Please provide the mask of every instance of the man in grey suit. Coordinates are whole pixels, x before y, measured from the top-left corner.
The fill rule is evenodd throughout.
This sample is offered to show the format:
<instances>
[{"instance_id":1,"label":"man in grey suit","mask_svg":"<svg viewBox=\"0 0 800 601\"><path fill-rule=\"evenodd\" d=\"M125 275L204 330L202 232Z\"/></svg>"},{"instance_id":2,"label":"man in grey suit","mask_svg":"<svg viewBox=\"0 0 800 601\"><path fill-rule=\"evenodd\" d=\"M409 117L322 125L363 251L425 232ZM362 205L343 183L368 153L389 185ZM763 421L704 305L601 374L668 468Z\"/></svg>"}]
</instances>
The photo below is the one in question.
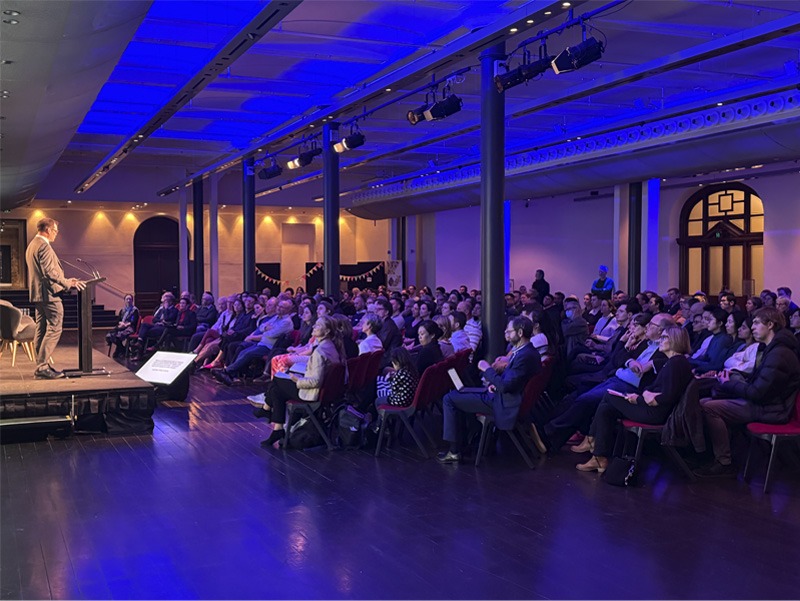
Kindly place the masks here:
<instances>
[{"instance_id":1,"label":"man in grey suit","mask_svg":"<svg viewBox=\"0 0 800 601\"><path fill-rule=\"evenodd\" d=\"M51 218L42 218L37 223L37 234L28 246L26 253L26 259L28 275L29 297L36 310L36 332L35 336L36 366L35 374L36 378L53 379L64 377L63 372L53 369L48 362L61 337L63 318L63 307L61 299L57 294L71 288L84 289L85 284L76 278L65 278L60 262L51 245L59 234L58 222Z\"/></svg>"}]
</instances>

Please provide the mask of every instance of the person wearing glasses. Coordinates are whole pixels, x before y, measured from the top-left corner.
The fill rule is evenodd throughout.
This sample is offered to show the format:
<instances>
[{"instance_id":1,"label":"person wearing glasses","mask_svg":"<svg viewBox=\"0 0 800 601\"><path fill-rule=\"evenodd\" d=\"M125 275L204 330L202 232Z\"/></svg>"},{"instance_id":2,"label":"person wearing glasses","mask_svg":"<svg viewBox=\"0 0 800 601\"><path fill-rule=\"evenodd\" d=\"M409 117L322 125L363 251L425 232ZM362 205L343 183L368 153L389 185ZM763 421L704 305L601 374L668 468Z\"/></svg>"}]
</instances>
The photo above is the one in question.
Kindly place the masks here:
<instances>
[{"instance_id":1,"label":"person wearing glasses","mask_svg":"<svg viewBox=\"0 0 800 601\"><path fill-rule=\"evenodd\" d=\"M58 294L71 288L81 290L85 288L85 283L75 278L66 278L58 258L52 246L59 232L58 223L55 219L44 217L37 222L37 234L28 246L26 252L26 259L28 275L29 299L34 304L36 312L36 331L35 336L36 368L34 374L37 378L48 379L64 378L64 373L49 366L49 360L60 339L63 325L63 304Z\"/></svg>"},{"instance_id":2,"label":"person wearing glasses","mask_svg":"<svg viewBox=\"0 0 800 601\"><path fill-rule=\"evenodd\" d=\"M460 462L461 456L460 449L465 426L464 422L467 414L485 413L494 415L496 427L500 430L509 430L514 427L518 415L524 389L530 379L541 370L541 360L537 351L530 343L533 327L531 320L523 316L517 316L509 321L505 331L505 338L512 346L509 360L501 372L484 360L479 361L478 367L489 386L483 391L464 392L452 391L443 397L443 439L449 443L448 451L439 454L436 459L441 463L447 464Z\"/></svg>"},{"instance_id":3,"label":"person wearing glasses","mask_svg":"<svg viewBox=\"0 0 800 601\"><path fill-rule=\"evenodd\" d=\"M667 357L659 351L659 339L665 328L675 325L674 320L667 313L654 315L645 326L645 335L648 343L637 357L626 360L623 366L617 369L613 376L577 397L573 404L562 414L553 419L541 428L535 423L531 433L536 447L543 453L551 449L557 452L577 430L587 436L595 412L608 390L615 390L623 394L638 393L655 380L656 375L667 361ZM633 320L638 323L640 318Z\"/></svg>"},{"instance_id":4,"label":"person wearing glasses","mask_svg":"<svg viewBox=\"0 0 800 601\"><path fill-rule=\"evenodd\" d=\"M655 381L641 392L623 394L617 391L609 390L603 398L594 416L589 434L586 439L587 450L592 452L592 457L586 462L575 466L579 471L603 473L606 469L615 445L617 429L617 420L622 418L654 425L665 423L671 412L678 403L693 377L692 368L686 356L690 349L688 333L678 325L667 327L660 336L658 350L667 357L667 361L659 371Z\"/></svg>"}]
</instances>

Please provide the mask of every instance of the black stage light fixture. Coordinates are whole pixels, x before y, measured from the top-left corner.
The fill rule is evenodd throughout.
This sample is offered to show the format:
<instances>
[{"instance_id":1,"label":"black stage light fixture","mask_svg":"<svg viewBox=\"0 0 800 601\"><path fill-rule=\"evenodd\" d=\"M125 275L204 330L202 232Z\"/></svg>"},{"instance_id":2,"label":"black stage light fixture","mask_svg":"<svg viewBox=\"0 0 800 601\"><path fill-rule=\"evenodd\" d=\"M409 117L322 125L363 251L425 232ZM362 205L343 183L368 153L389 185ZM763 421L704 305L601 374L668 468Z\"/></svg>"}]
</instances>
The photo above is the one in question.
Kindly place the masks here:
<instances>
[{"instance_id":1,"label":"black stage light fixture","mask_svg":"<svg viewBox=\"0 0 800 601\"><path fill-rule=\"evenodd\" d=\"M335 152L340 154L357 147L362 146L365 142L365 136L359 131L355 131L332 146Z\"/></svg>"},{"instance_id":2,"label":"black stage light fixture","mask_svg":"<svg viewBox=\"0 0 800 601\"><path fill-rule=\"evenodd\" d=\"M434 103L423 111L424 118L429 121L437 120L445 118L460 111L464 102L459 97L454 94L452 94L439 101Z\"/></svg>"},{"instance_id":3,"label":"black stage light fixture","mask_svg":"<svg viewBox=\"0 0 800 601\"><path fill-rule=\"evenodd\" d=\"M258 171L257 174L259 178L265 180L274 178L280 176L282 173L283 169L279 166L274 158L272 158L272 164L268 167L263 168Z\"/></svg>"},{"instance_id":4,"label":"black stage light fixture","mask_svg":"<svg viewBox=\"0 0 800 601\"><path fill-rule=\"evenodd\" d=\"M592 36L577 45L567 48L552 60L552 67L555 73L559 74L576 70L593 62L600 58L605 48L603 44L599 42Z\"/></svg>"},{"instance_id":5,"label":"black stage light fixture","mask_svg":"<svg viewBox=\"0 0 800 601\"><path fill-rule=\"evenodd\" d=\"M556 57L545 57L530 63L523 64L518 67L503 74L499 74L495 76L494 81L499 93L526 82L531 79L544 73L551 68L551 62Z\"/></svg>"},{"instance_id":6,"label":"black stage light fixture","mask_svg":"<svg viewBox=\"0 0 800 601\"><path fill-rule=\"evenodd\" d=\"M425 120L425 111L429 109L430 105L426 102L427 103L416 109L409 110L407 114L407 118L410 124L415 125L419 122Z\"/></svg>"},{"instance_id":7,"label":"black stage light fixture","mask_svg":"<svg viewBox=\"0 0 800 601\"><path fill-rule=\"evenodd\" d=\"M307 151L299 153L298 157L288 162L286 166L290 169L297 169L301 167L304 167L310 164L316 156L322 154L322 148L313 148Z\"/></svg>"}]
</instances>

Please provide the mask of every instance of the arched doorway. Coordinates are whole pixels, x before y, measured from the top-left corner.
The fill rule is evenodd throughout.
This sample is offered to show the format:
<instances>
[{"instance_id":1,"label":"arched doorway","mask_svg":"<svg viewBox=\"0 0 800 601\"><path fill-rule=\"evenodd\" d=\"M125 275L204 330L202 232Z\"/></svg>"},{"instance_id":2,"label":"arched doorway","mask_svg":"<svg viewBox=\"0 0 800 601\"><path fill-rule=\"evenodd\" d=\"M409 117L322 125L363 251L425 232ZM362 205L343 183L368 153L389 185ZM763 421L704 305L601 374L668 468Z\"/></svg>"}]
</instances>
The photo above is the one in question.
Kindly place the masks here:
<instances>
[{"instance_id":1,"label":"arched doorway","mask_svg":"<svg viewBox=\"0 0 800 601\"><path fill-rule=\"evenodd\" d=\"M689 197L682 210L680 228L681 234L677 241L680 247L680 285L682 290L691 293L700 289L714 296L722 289L727 289L739 296L756 294L763 285L763 248L764 214L763 202L754 190L740 183L728 183L706 187Z\"/></svg>"},{"instance_id":2,"label":"arched doorway","mask_svg":"<svg viewBox=\"0 0 800 601\"><path fill-rule=\"evenodd\" d=\"M169 290L177 294L180 280L179 263L179 225L177 221L165 216L157 216L148 219L141 223L134 234L134 287L137 306L145 313L153 312L158 305L162 291Z\"/></svg>"}]
</instances>

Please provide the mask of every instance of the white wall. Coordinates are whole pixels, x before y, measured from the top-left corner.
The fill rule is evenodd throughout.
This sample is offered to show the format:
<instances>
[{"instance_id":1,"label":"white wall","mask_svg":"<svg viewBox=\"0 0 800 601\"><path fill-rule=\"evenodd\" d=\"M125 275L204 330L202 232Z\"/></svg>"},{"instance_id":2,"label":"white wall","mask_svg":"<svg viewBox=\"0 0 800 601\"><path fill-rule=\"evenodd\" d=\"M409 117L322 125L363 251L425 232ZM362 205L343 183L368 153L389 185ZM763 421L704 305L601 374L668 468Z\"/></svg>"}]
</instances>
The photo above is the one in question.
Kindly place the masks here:
<instances>
[{"instance_id":1,"label":"white wall","mask_svg":"<svg viewBox=\"0 0 800 601\"><path fill-rule=\"evenodd\" d=\"M440 285L450 290L465 284L469 289L480 288L480 244L480 207L471 207L437 213L435 223L435 281L424 282L432 287Z\"/></svg>"}]
</instances>

